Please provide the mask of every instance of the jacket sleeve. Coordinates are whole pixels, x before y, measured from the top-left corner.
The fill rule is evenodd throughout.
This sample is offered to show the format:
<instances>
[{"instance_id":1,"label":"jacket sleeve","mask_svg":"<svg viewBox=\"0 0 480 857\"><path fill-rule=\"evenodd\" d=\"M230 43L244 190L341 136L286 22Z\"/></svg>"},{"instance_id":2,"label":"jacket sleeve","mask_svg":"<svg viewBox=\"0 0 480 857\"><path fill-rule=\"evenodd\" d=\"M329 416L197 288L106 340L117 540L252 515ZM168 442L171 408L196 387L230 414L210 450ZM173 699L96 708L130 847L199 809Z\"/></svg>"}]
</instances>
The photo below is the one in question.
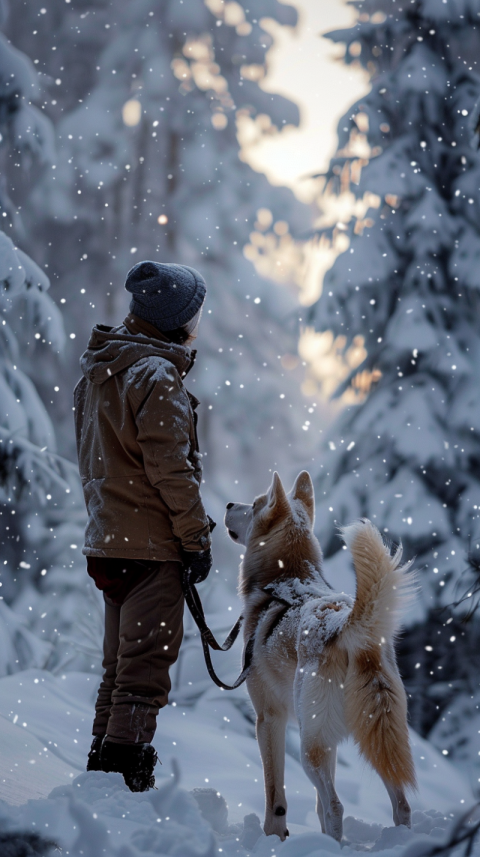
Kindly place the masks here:
<instances>
[{"instance_id":1,"label":"jacket sleeve","mask_svg":"<svg viewBox=\"0 0 480 857\"><path fill-rule=\"evenodd\" d=\"M160 364L148 378L146 394L136 412L137 441L141 447L146 475L153 486L157 488L169 511L173 532L185 550L203 550L211 545L209 524L200 494L200 488L194 464L190 459L191 451L191 410L187 395L177 371L172 367L166 368Z\"/></svg>"}]
</instances>

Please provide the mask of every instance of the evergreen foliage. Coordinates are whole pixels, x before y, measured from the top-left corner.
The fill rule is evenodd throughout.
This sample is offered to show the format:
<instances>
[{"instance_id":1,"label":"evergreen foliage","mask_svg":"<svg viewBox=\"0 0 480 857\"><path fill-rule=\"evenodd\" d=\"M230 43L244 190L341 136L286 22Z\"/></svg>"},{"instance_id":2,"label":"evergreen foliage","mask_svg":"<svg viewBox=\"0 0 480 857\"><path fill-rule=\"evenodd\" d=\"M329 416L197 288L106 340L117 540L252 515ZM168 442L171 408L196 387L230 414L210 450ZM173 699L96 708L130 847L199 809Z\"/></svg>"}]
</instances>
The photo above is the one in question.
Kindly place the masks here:
<instances>
[{"instance_id":1,"label":"evergreen foliage","mask_svg":"<svg viewBox=\"0 0 480 857\"><path fill-rule=\"evenodd\" d=\"M0 675L31 666L43 666L52 655L52 645L67 623L65 605L57 611L52 600L56 595L55 577L60 576L62 595L73 589L72 580L61 582L63 570L72 566L72 542L79 542L83 513L81 509L78 474L69 462L57 455L54 427L32 380L35 364L58 366L56 359L64 344L65 335L60 312L47 293L50 285L47 275L13 241L25 239L22 219L15 200L16 183L4 181L0 188L0 273L0 395L2 406L0 418L0 529L2 549L1 568L0 632L1 644ZM18 51L0 33L0 158L4 177L17 167L19 184L32 182L53 159L53 128L33 102L39 95L38 75L29 59ZM48 612L43 612L46 601L49 605ZM5 3L0 10L5 17Z\"/></svg>"},{"instance_id":2,"label":"evergreen foliage","mask_svg":"<svg viewBox=\"0 0 480 857\"><path fill-rule=\"evenodd\" d=\"M402 644L402 669L412 692L413 725L425 733L453 691L452 679L460 676L460 660L468 654L461 637L452 635L456 655L432 669L425 647L436 648L439 617L442 629L450 613L442 612L467 587L468 554L480 548L480 413L477 378L479 361L480 158L470 142L469 118L480 90L477 60L480 43L480 2L476 0L368 0L354 3L359 15L353 28L328 34L329 39L346 45L345 62L358 61L371 72L372 88L338 123L339 149L326 174L329 189L338 194L347 181L357 198L376 193L379 205L369 209L363 221L348 223L350 245L326 275L321 297L310 311L315 328L344 336L347 348L357 334L364 336L368 357L355 372L379 370L381 376L363 403L345 410L330 437L317 483L319 535L329 557L341 548L334 526L367 515L394 541L402 541L408 557L416 555L419 590L416 606L407 618L412 627ZM359 154L359 142L370 147L368 159Z\"/></svg>"}]
</instances>

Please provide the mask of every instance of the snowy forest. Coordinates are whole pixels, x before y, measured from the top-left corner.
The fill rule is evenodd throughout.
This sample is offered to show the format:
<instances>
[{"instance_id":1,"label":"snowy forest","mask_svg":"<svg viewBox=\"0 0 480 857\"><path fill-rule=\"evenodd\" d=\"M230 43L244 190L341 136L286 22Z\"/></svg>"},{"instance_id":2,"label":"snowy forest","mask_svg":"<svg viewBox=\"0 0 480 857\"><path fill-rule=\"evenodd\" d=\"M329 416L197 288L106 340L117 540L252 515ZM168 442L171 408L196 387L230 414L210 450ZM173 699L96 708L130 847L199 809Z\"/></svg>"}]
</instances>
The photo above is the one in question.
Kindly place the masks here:
<instances>
[{"instance_id":1,"label":"snowy forest","mask_svg":"<svg viewBox=\"0 0 480 857\"><path fill-rule=\"evenodd\" d=\"M340 117L330 163L311 177L316 191L310 203L251 167L241 148L241 127L281 139L285 128L303 128L299 104L267 87L272 31L299 32L303 3L277 0L0 0L0 856L56 854L122 857L242 855L312 857L339 851L392 852L408 856L480 853L480 641L480 199L480 0L349 0L352 26L318 34L336 47L328 81L312 80L312 90L332 85L339 64L369 76L365 94ZM244 549L229 539L223 521L227 503L247 503L267 491L276 470L288 490L301 470L310 472L316 493L315 532L323 552L322 573L334 591L355 596L356 575L338 529L364 517L375 523L390 548L402 544L404 560L413 562L416 588L394 645L407 697L409 732L419 789L411 794L412 826L393 826L388 794L351 739L339 746L336 787L345 812L341 844L320 831L313 785L304 773L298 724L287 725L285 782L290 839L263 833L263 776L252 704L244 685L228 692L214 686L206 670L199 631L186 610L181 651L171 671L171 698L158 715L156 789L131 794L119 773L86 770L96 694L102 675L103 597L87 573L83 548L87 517L75 443L73 393L93 325L121 325L130 308L124 280L132 265L149 259L191 266L206 279L207 294L187 388L200 400L198 432L204 467L201 491L206 511L218 523L212 535L213 570L199 589L209 627L223 641L241 610L237 579ZM334 258L309 305L301 298L305 260L326 251ZM213 655L214 667L225 682L232 684L243 667L240 640L228 652Z\"/></svg>"}]
</instances>

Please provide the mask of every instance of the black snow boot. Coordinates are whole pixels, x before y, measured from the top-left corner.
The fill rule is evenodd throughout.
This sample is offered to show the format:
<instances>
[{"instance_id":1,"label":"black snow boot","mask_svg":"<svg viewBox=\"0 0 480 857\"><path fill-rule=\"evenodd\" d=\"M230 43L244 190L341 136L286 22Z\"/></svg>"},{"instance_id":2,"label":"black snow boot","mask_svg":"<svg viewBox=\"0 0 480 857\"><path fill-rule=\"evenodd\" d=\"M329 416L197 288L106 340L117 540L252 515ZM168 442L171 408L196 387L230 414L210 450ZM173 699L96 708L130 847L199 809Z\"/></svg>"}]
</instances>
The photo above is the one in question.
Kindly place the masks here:
<instances>
[{"instance_id":1,"label":"black snow boot","mask_svg":"<svg viewBox=\"0 0 480 857\"><path fill-rule=\"evenodd\" d=\"M104 736L94 736L92 743L91 748L89 752L86 770L89 771L101 771L100 752L101 746Z\"/></svg>"},{"instance_id":2,"label":"black snow boot","mask_svg":"<svg viewBox=\"0 0 480 857\"><path fill-rule=\"evenodd\" d=\"M154 747L149 743L123 744L111 742L107 739L102 742L101 751L101 770L105 772L117 772L122 774L126 784L132 792L142 792L154 787L155 779L153 773L158 757Z\"/></svg>"}]
</instances>

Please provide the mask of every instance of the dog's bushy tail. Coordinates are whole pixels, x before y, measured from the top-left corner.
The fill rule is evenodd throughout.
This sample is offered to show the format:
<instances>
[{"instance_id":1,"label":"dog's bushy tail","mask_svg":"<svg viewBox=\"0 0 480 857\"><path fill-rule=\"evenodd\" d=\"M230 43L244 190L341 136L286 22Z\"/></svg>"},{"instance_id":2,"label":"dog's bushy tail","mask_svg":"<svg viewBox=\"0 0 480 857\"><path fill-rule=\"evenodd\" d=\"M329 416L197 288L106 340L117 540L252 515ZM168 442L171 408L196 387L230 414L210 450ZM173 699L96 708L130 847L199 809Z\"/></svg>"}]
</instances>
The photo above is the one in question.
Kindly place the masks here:
<instances>
[{"instance_id":1,"label":"dog's bushy tail","mask_svg":"<svg viewBox=\"0 0 480 857\"><path fill-rule=\"evenodd\" d=\"M345 709L347 724L362 753L387 783L395 787L415 786L415 775L408 737L406 696L396 665L393 643L394 637L399 628L402 612L411 600L415 591L414 576L409 570L412 563L401 565L402 550L400 546L392 557L376 527L369 520L361 520L343 529L342 536L353 557L357 581L356 599L350 617L342 632L342 645L347 649L349 662L345 683Z\"/></svg>"},{"instance_id":2,"label":"dog's bushy tail","mask_svg":"<svg viewBox=\"0 0 480 857\"><path fill-rule=\"evenodd\" d=\"M402 549L400 545L392 557L377 528L366 518L341 529L342 538L352 554L357 582L355 603L347 626L356 648L360 643L365 647L376 647L392 639L399 628L402 614L415 595L415 583L413 573L408 573L412 563L401 565Z\"/></svg>"}]
</instances>

